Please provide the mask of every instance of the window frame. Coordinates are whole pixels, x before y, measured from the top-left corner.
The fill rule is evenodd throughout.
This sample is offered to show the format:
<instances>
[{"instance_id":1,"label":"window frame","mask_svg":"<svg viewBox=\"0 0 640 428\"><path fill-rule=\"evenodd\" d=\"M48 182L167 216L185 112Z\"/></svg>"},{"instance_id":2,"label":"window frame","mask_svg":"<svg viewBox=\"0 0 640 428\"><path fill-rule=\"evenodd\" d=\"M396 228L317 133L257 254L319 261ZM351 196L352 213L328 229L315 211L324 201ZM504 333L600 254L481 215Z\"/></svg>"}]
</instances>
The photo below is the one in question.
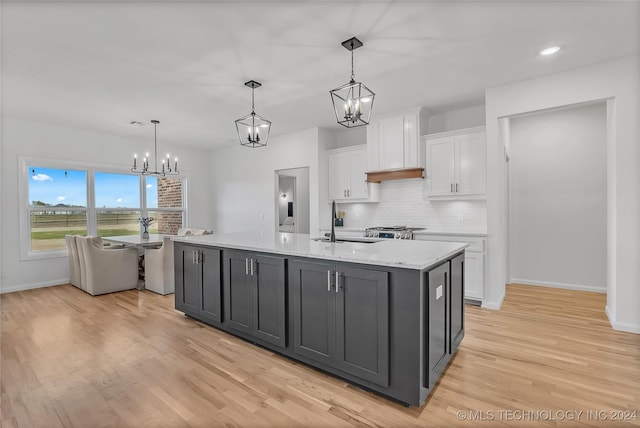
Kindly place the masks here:
<instances>
[{"instance_id":1,"label":"window frame","mask_svg":"<svg viewBox=\"0 0 640 428\"><path fill-rule=\"evenodd\" d=\"M64 208L46 207L46 211L85 211L87 219L87 236L98 236L97 213L107 209L95 207L95 173L109 173L134 175L139 177L140 189L140 208L123 208L122 211L135 211L140 212L141 217L148 217L148 211L175 211L182 212L182 221L183 227L187 227L189 217L187 207L187 190L188 174L184 172L172 177L182 180L182 208L161 209L153 208L147 211L146 176L133 173L128 169L121 166L113 166L87 163L83 162L18 156L18 169L19 173L18 182L19 197L20 259L22 261L68 257L67 248L55 250L33 251L31 247L31 213L35 211L45 211L40 207L30 207L29 194L30 166L36 167L74 170L83 171L86 173L87 208Z\"/></svg>"}]
</instances>

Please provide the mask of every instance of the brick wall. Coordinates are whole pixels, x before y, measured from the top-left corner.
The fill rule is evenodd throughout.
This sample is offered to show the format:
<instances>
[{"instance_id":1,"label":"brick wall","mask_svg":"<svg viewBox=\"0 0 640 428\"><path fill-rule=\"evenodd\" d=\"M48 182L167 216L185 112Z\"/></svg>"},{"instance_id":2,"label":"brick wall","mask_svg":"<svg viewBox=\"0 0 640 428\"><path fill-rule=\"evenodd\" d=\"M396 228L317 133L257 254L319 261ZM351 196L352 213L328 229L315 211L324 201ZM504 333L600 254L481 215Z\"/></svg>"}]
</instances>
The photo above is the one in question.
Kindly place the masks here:
<instances>
[{"instance_id":1,"label":"brick wall","mask_svg":"<svg viewBox=\"0 0 640 428\"><path fill-rule=\"evenodd\" d=\"M158 178L157 182L158 188L158 208L182 208L182 180L170 178ZM157 217L158 233L163 234L177 234L178 230L183 225L182 212L157 212Z\"/></svg>"}]
</instances>

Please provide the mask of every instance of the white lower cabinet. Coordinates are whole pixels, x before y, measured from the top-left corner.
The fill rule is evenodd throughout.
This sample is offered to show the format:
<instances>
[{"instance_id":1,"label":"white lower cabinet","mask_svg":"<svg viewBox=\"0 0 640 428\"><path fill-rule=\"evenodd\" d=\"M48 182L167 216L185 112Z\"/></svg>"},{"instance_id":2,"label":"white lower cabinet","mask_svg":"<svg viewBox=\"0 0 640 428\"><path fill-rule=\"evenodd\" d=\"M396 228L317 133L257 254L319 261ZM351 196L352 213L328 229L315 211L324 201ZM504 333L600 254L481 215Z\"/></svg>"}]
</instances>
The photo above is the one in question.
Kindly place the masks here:
<instances>
[{"instance_id":1,"label":"white lower cabinet","mask_svg":"<svg viewBox=\"0 0 640 428\"><path fill-rule=\"evenodd\" d=\"M470 244L465 251L464 274L465 299L482 302L484 298L485 277L486 267L486 238L481 236L459 235L444 235L420 233L419 232L414 235L415 240L436 241L461 242Z\"/></svg>"},{"instance_id":2,"label":"white lower cabinet","mask_svg":"<svg viewBox=\"0 0 640 428\"><path fill-rule=\"evenodd\" d=\"M482 301L483 299L484 282L485 262L485 253L479 253L467 250L465 253L465 264L464 268L465 282L465 298L468 299L478 300Z\"/></svg>"}]
</instances>

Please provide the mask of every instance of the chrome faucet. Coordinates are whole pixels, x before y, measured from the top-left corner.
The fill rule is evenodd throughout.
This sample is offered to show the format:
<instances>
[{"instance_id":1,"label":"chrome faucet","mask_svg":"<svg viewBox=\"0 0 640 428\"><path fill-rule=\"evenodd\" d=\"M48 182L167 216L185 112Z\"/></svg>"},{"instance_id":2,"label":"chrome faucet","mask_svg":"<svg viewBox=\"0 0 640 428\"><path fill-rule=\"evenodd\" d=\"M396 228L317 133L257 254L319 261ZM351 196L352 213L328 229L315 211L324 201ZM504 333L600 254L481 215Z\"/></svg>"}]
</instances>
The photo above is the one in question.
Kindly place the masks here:
<instances>
[{"instance_id":1,"label":"chrome faucet","mask_svg":"<svg viewBox=\"0 0 640 428\"><path fill-rule=\"evenodd\" d=\"M331 223L331 227L330 242L336 242L335 229L336 208L336 203L334 199L332 202L332 210Z\"/></svg>"}]
</instances>

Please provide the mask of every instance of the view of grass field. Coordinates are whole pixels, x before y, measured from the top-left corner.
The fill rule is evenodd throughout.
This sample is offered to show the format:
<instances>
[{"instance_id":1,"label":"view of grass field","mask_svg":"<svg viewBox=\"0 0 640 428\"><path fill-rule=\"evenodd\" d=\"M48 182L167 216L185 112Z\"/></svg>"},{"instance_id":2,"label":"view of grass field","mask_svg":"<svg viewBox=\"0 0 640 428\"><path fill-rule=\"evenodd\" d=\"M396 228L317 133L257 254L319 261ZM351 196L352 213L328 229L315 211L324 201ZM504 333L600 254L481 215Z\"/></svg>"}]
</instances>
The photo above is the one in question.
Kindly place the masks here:
<instances>
[{"instance_id":1,"label":"view of grass field","mask_svg":"<svg viewBox=\"0 0 640 428\"><path fill-rule=\"evenodd\" d=\"M66 248L65 235L70 234L87 235L86 217L85 213L69 212L39 212L31 214L31 245L32 251L46 251ZM132 235L139 233L138 213L134 212L111 212L97 214L98 228L98 236ZM150 233L157 233L157 226L154 230L153 224Z\"/></svg>"}]
</instances>

